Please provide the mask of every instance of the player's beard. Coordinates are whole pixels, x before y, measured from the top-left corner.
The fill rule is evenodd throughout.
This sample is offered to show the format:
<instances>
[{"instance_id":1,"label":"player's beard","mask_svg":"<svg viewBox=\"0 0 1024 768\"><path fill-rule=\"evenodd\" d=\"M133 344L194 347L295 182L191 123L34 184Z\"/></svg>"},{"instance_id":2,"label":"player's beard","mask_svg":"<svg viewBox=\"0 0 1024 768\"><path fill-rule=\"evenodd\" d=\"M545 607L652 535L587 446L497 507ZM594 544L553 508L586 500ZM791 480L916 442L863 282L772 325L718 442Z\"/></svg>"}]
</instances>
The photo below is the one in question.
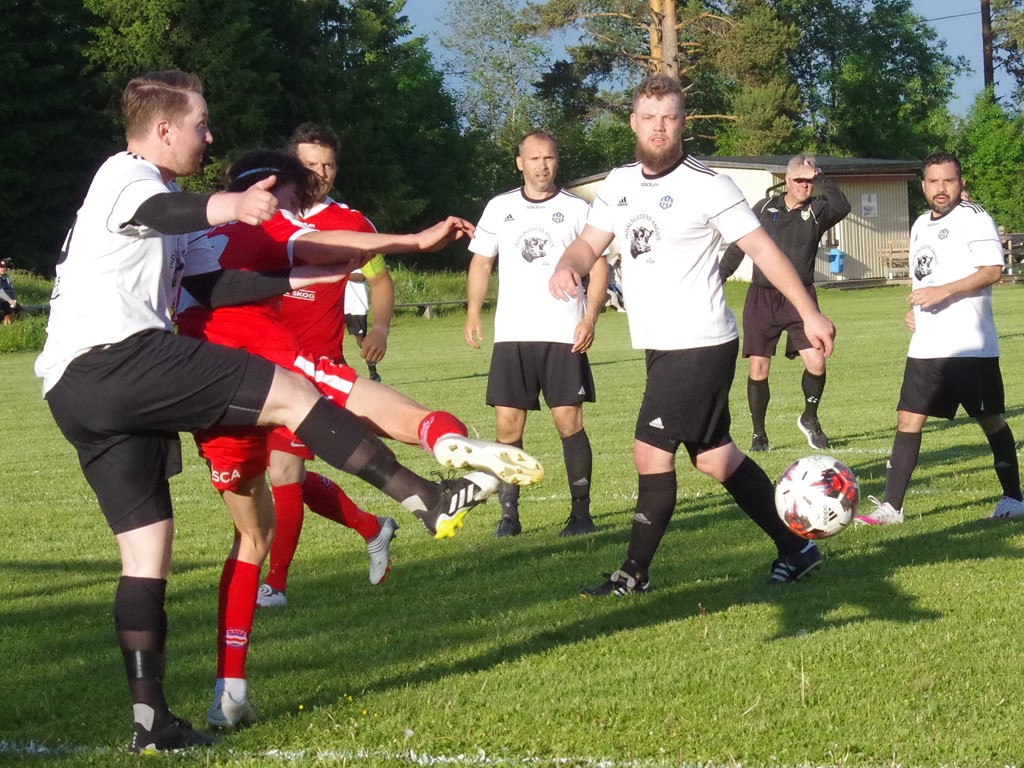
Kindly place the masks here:
<instances>
[{"instance_id":1,"label":"player's beard","mask_svg":"<svg viewBox=\"0 0 1024 768\"><path fill-rule=\"evenodd\" d=\"M658 174L667 170L677 163L682 155L682 148L677 145L667 145L659 149L654 149L637 143L635 151L635 157L643 166L646 171L653 174Z\"/></svg>"},{"instance_id":2,"label":"player's beard","mask_svg":"<svg viewBox=\"0 0 1024 768\"><path fill-rule=\"evenodd\" d=\"M960 200L959 196L953 197L951 196L946 203L940 205L933 200L929 202L929 206L933 212L940 216L943 216L951 211L959 204Z\"/></svg>"}]
</instances>

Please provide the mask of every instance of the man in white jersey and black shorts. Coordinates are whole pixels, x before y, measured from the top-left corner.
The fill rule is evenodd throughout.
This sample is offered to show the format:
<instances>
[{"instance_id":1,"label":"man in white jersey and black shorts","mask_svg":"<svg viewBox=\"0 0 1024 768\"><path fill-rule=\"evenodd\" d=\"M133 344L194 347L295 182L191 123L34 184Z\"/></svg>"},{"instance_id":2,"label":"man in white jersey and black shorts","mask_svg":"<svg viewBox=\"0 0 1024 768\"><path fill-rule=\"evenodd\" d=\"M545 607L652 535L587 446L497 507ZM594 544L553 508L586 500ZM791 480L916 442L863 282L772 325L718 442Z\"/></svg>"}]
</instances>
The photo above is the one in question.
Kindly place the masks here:
<instances>
[{"instance_id":1,"label":"man in white jersey and black shorts","mask_svg":"<svg viewBox=\"0 0 1024 768\"><path fill-rule=\"evenodd\" d=\"M561 440L571 500L570 513L560 536L580 535L596 531L590 512L591 475L593 463L591 445L583 426L582 403L595 401L595 389L586 352L593 343L596 322L605 300L607 284L607 263L603 257L594 262L587 290L568 303L554 300L547 291L548 280L565 247L574 240L585 224L589 203L557 186L558 149L554 138L544 130L534 128L519 141L516 163L524 178L523 186L492 198L486 206L469 247L473 255L468 274L465 340L479 350L483 334L480 316L494 262L498 260L499 290L486 402L495 408L497 441L521 448L528 410L539 410L542 390ZM517 536L521 531L518 486L502 482L498 492L502 510L495 537Z\"/></svg>"},{"instance_id":2,"label":"man in white jersey and black shorts","mask_svg":"<svg viewBox=\"0 0 1024 768\"><path fill-rule=\"evenodd\" d=\"M965 188L958 159L952 155L941 151L924 159L922 189L930 210L919 217L912 226L909 263L912 280L905 323L913 331L897 411L897 429L887 466L885 490L882 501L869 496L876 509L855 519L860 523L878 525L898 524L904 522L903 501L919 457L923 427L929 416L953 420L960 405L981 427L991 447L1002 496L990 517L998 519L1023 517L1024 512L1015 439L1005 418L1004 391L999 362L999 343L992 310L991 285L1000 281L1005 258L997 227L986 211L963 195Z\"/></svg>"},{"instance_id":3,"label":"man in white jersey and black shorts","mask_svg":"<svg viewBox=\"0 0 1024 768\"><path fill-rule=\"evenodd\" d=\"M682 445L696 468L720 482L744 512L773 540L778 554L769 571L772 582L794 582L821 564L819 548L788 530L775 511L773 482L731 439L728 397L736 366L739 339L735 320L725 303L717 256L722 240L736 242L800 313L808 339L827 356L832 350L834 327L818 310L789 261L764 230L734 182L683 153L681 141L685 121L682 90L677 79L656 74L645 79L634 92L630 123L635 135L638 162L612 170L599 189L583 232L566 250L549 284L553 295L570 301L578 294L581 279L616 237L623 251L623 288L633 347L646 350L647 384L635 429L634 460L639 476L638 497L626 559L604 582L581 592L585 596L625 595L649 589L649 568L676 505L675 454Z\"/></svg>"},{"instance_id":4,"label":"man in white jersey and black shorts","mask_svg":"<svg viewBox=\"0 0 1024 768\"><path fill-rule=\"evenodd\" d=\"M170 712L163 693L164 655L167 630L165 599L174 528L169 479L181 470L179 432L218 427L286 426L332 466L355 474L437 526L484 498L487 488L443 487L410 473L360 418L321 397L309 379L244 352L172 334L170 314L177 295L189 233L217 224L238 221L254 225L269 220L277 208L272 175L241 193L202 195L179 192L173 179L196 172L211 138L201 81L194 74L173 71L150 73L129 82L122 99L128 150L110 157L97 172L68 236L58 264L45 346L35 365L57 426L76 449L81 467L118 542L122 567L114 603L114 621L133 704L133 752L147 752L206 745L212 740ZM287 274L227 273L205 286L189 286L215 303L239 303L276 295L309 283L294 279ZM472 234L472 224L452 218L416 235L394 236L393 243L405 249L426 250ZM375 247L365 233L342 233L355 267L365 260L365 249ZM442 463L459 463L449 451Z\"/></svg>"}]
</instances>

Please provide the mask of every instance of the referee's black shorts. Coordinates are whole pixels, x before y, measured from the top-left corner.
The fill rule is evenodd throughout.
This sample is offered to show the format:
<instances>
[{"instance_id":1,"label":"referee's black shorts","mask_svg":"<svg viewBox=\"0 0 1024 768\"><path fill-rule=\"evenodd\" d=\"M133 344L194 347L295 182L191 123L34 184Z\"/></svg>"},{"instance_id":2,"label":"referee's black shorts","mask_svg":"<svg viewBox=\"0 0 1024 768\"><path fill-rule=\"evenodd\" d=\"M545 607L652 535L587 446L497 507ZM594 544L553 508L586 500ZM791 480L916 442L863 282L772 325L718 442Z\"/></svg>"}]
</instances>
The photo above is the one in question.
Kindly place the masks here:
<instances>
[{"instance_id":1,"label":"referee's black shorts","mask_svg":"<svg viewBox=\"0 0 1024 768\"><path fill-rule=\"evenodd\" d=\"M793 305L775 288L752 283L748 288L743 311L743 356L774 357L781 335L785 331L787 335L785 356L793 360L802 350L814 347L805 335L803 321ZM816 290L813 285L805 287L817 306Z\"/></svg>"},{"instance_id":2,"label":"referee's black shorts","mask_svg":"<svg viewBox=\"0 0 1024 768\"><path fill-rule=\"evenodd\" d=\"M216 425L239 426L255 425L269 392L275 368L272 363L241 351L161 331L146 331L113 345L93 349L75 358L45 397L58 426L77 451L80 464L114 533L121 533L172 517L167 479L181 471L181 456L178 432L207 429Z\"/></svg>"}]
</instances>

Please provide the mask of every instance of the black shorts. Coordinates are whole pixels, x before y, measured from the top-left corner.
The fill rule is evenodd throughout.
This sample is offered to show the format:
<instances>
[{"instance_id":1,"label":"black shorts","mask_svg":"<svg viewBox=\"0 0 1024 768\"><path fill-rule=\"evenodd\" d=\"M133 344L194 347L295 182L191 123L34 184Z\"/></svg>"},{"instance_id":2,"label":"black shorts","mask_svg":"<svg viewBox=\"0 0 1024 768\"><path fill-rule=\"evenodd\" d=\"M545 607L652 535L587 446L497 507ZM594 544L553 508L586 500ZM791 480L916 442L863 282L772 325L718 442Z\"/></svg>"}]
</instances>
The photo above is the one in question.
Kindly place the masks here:
<instances>
[{"instance_id":1,"label":"black shorts","mask_svg":"<svg viewBox=\"0 0 1024 768\"><path fill-rule=\"evenodd\" d=\"M753 283L748 288L743 313L743 356L773 357L783 331L787 333L786 357L792 359L798 356L800 351L814 347L805 335L802 321L794 306L777 289ZM817 307L817 298L814 286L805 286L809 293Z\"/></svg>"},{"instance_id":2,"label":"black shorts","mask_svg":"<svg viewBox=\"0 0 1024 768\"><path fill-rule=\"evenodd\" d=\"M975 357L924 359L907 357L898 410L940 418L953 419L960 404L971 418L1005 413L1004 390L998 357L979 358Z\"/></svg>"},{"instance_id":3,"label":"black shorts","mask_svg":"<svg viewBox=\"0 0 1024 768\"><path fill-rule=\"evenodd\" d=\"M731 442L730 433L729 393L733 381L739 344L734 340L720 345L683 350L663 351L648 350L646 354L647 382L635 429L635 439L674 454L683 443L689 446L717 447Z\"/></svg>"},{"instance_id":4,"label":"black shorts","mask_svg":"<svg viewBox=\"0 0 1024 768\"><path fill-rule=\"evenodd\" d=\"M548 408L576 405L595 401L595 387L586 353L572 352L572 344L548 342L499 342L493 348L485 402L492 406L502 406L524 410L540 410L539 394L542 390Z\"/></svg>"},{"instance_id":5,"label":"black shorts","mask_svg":"<svg viewBox=\"0 0 1024 768\"><path fill-rule=\"evenodd\" d=\"M368 314L344 314L344 320L347 332L353 336L359 336L363 337L367 335L368 329Z\"/></svg>"},{"instance_id":6,"label":"black shorts","mask_svg":"<svg viewBox=\"0 0 1024 768\"><path fill-rule=\"evenodd\" d=\"M104 348L97 348L76 358L45 396L58 427L77 451L80 465L113 532L122 533L172 517L168 479L182 470L178 432L207 429L216 425L242 426L255 424L269 391L275 368L270 362L237 350L161 331L148 331Z\"/></svg>"}]
</instances>

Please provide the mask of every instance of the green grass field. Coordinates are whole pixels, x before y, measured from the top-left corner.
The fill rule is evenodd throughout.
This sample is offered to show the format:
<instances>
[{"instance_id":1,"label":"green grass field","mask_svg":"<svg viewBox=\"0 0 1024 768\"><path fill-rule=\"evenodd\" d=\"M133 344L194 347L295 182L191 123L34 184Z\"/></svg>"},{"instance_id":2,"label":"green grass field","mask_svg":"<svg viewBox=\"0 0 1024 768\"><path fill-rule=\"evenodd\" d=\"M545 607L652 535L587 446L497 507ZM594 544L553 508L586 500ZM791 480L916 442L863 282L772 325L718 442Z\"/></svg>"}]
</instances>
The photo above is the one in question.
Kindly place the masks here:
<instances>
[{"instance_id":1,"label":"green grass field","mask_svg":"<svg viewBox=\"0 0 1024 768\"><path fill-rule=\"evenodd\" d=\"M560 447L547 412L530 416L525 445L547 465L547 479L522 495L523 536L495 541L496 503L474 509L456 540L434 542L411 516L355 479L345 484L371 512L396 515L402 525L389 580L377 588L368 583L365 550L358 536L309 515L289 586L289 608L258 613L250 658L250 692L263 720L206 753L163 758L188 766L366 765L595 766L1011 766L1024 762L1021 641L1024 523L986 520L999 495L988 446L976 424L963 417L926 426L921 461L906 500L907 524L884 529L852 528L823 543L825 568L806 581L778 588L766 583L774 549L720 488L680 460L679 506L653 567L651 593L627 599L580 600L576 593L621 564L637 486L631 462L632 429L643 385L642 353L629 347L625 315L604 313L592 355L599 400L585 412L595 456L593 505L599 533L572 541L556 538L569 509ZM130 707L110 611L118 569L117 550L73 457L41 400L30 353L0 355L4 428L0 454L0 765L136 765L129 753ZM821 415L837 456L859 473L862 495L881 495L908 335L902 324L905 287L821 292L821 304L840 329ZM217 580L231 540L229 519L185 437L186 470L173 483L179 528L169 591L168 699L180 715L203 723L214 680ZM452 409L485 438L493 436L493 414L482 403L489 354L468 348L462 338L463 314L429 320L404 314L395 321L388 356L379 369L386 382L430 405ZM768 423L773 451L756 457L772 477L810 450L794 425L800 406L800 364L776 358ZM1024 433L1024 291L1008 284L994 290L1010 421L1019 439ZM733 394L734 436L743 449L750 439L742 361ZM434 469L428 454L401 445L398 454L421 473ZM729 303L739 312L743 286L729 285Z\"/></svg>"}]
</instances>

